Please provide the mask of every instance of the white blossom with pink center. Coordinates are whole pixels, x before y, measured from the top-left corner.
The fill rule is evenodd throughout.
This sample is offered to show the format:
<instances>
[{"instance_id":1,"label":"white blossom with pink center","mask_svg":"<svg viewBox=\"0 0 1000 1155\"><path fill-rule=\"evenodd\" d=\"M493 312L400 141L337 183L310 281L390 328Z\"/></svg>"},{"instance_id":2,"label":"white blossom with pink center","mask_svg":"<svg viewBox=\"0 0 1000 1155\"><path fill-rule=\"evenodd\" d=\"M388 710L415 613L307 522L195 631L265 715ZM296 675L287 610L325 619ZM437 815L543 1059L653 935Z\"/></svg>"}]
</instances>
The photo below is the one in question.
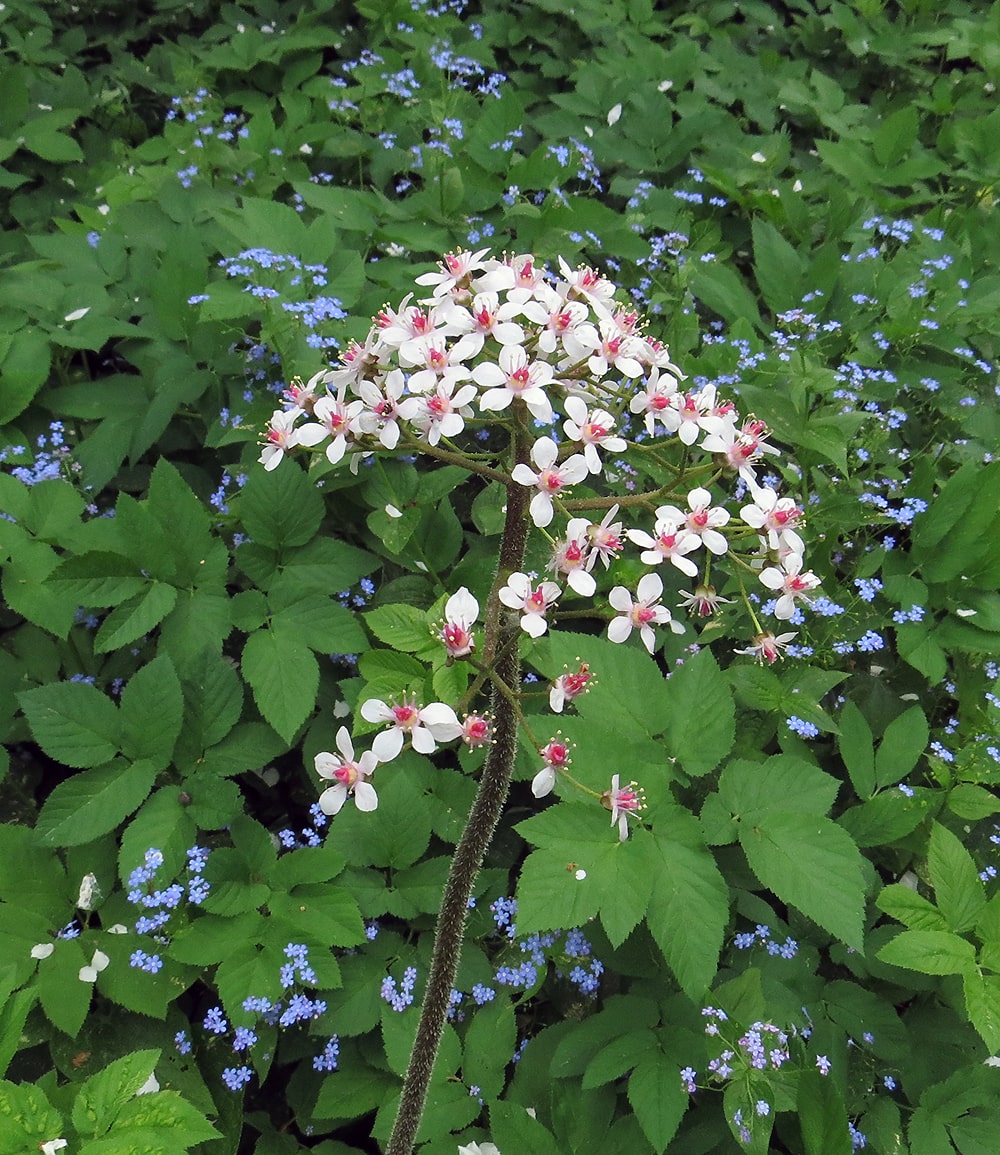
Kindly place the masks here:
<instances>
[{"instance_id":1,"label":"white blossom with pink center","mask_svg":"<svg viewBox=\"0 0 1000 1155\"><path fill-rule=\"evenodd\" d=\"M612 642L623 643L628 639L634 629L638 629L643 643L648 652L652 654L656 646L656 638L653 626L668 624L674 633L683 633L684 627L679 623L673 621L670 611L659 602L663 592L663 582L657 574L646 574L639 580L635 600L625 586L614 586L609 595L609 602L620 614L609 623L608 636Z\"/></svg>"},{"instance_id":2,"label":"white blossom with pink center","mask_svg":"<svg viewBox=\"0 0 1000 1155\"><path fill-rule=\"evenodd\" d=\"M474 272L485 270L489 262L483 259L491 252L487 247L476 252L464 251L447 254L443 257L440 271L422 274L415 279L417 284L425 286L433 286L432 293L435 298L443 297L453 294L457 288L461 289Z\"/></svg>"},{"instance_id":3,"label":"white blossom with pink center","mask_svg":"<svg viewBox=\"0 0 1000 1155\"><path fill-rule=\"evenodd\" d=\"M614 504L605 514L600 523L590 523L587 533L591 548L591 554L587 569L592 569L599 557L605 569L609 567L611 561L618 557L624 546L623 523L613 521L621 506Z\"/></svg>"},{"instance_id":4,"label":"white blossom with pink center","mask_svg":"<svg viewBox=\"0 0 1000 1155\"><path fill-rule=\"evenodd\" d=\"M326 455L331 464L336 464L343 459L352 430L352 424L364 408L363 401L344 402L342 398L327 396L317 400L313 408L313 415L324 437L331 437L331 442L326 448ZM312 428L311 423L301 427L299 431L300 437Z\"/></svg>"},{"instance_id":5,"label":"white blossom with pink center","mask_svg":"<svg viewBox=\"0 0 1000 1155\"><path fill-rule=\"evenodd\" d=\"M556 602L562 591L556 583L544 581L535 586L527 574L515 572L510 575L505 586L500 589L498 595L501 602L510 608L521 611L520 627L533 638L541 637L548 629L548 623L545 615L550 607Z\"/></svg>"},{"instance_id":6,"label":"white blossom with pink center","mask_svg":"<svg viewBox=\"0 0 1000 1155\"><path fill-rule=\"evenodd\" d=\"M354 420L352 428L356 434L376 435L379 441L386 449L393 450L398 444L401 433L399 422L401 416L399 405L405 390L405 376L402 370L394 369L387 374L380 385L370 380L360 381L355 387L364 407Z\"/></svg>"},{"instance_id":7,"label":"white blossom with pink center","mask_svg":"<svg viewBox=\"0 0 1000 1155\"><path fill-rule=\"evenodd\" d=\"M657 516L682 526L711 552L719 557L728 551L727 538L717 530L730 521L730 513L721 506L712 506L712 494L702 487L697 487L689 492L687 497L688 509L686 513L673 506L662 506L657 511Z\"/></svg>"},{"instance_id":8,"label":"white blossom with pink center","mask_svg":"<svg viewBox=\"0 0 1000 1155\"><path fill-rule=\"evenodd\" d=\"M516 398L521 398L535 418L546 423L552 421L553 411L546 389L553 381L554 369L549 363L542 361L531 361L523 346L505 345L499 351L497 363L484 362L476 366L472 372L472 379L479 385L487 388L479 400L482 411L501 411L507 409Z\"/></svg>"},{"instance_id":9,"label":"white blossom with pink center","mask_svg":"<svg viewBox=\"0 0 1000 1155\"><path fill-rule=\"evenodd\" d=\"M422 393L431 390L441 381L460 381L471 377L471 372L464 361L477 353L476 339L469 335L464 336L449 348L445 334L437 334L411 342L399 348L399 360L401 365L409 367L421 366L408 377L407 384L411 393Z\"/></svg>"},{"instance_id":10,"label":"white blossom with pink center","mask_svg":"<svg viewBox=\"0 0 1000 1155\"><path fill-rule=\"evenodd\" d=\"M479 344L476 353L480 352L488 337L501 345L523 344L525 333L521 325L511 319L521 314L521 307L514 303L500 304L496 293L477 293L469 307L454 306L446 315L449 326L458 332L467 335Z\"/></svg>"},{"instance_id":11,"label":"white blossom with pink center","mask_svg":"<svg viewBox=\"0 0 1000 1155\"><path fill-rule=\"evenodd\" d=\"M599 379L604 377L612 370L628 378L637 378L643 375L643 367L638 355L643 351L643 342L637 337L623 336L611 320L601 320L599 327L601 339L600 347L588 360L588 366L592 374Z\"/></svg>"},{"instance_id":12,"label":"white blossom with pink center","mask_svg":"<svg viewBox=\"0 0 1000 1155\"><path fill-rule=\"evenodd\" d=\"M618 825L619 840L623 842L628 839L628 826L627 819L629 814L637 814L645 808L645 793L633 780L624 787L619 786L620 776L616 774L612 776L610 789L602 794L601 799L602 806L611 811L611 826Z\"/></svg>"},{"instance_id":13,"label":"white blossom with pink center","mask_svg":"<svg viewBox=\"0 0 1000 1155\"><path fill-rule=\"evenodd\" d=\"M426 394L404 399L399 406L399 414L406 420L413 422L423 433L430 445L437 445L442 437L453 438L463 431L466 419L474 415L468 403L475 399L477 388L471 383L464 384L455 392L457 382L453 379L441 380L432 391Z\"/></svg>"},{"instance_id":14,"label":"white blossom with pink center","mask_svg":"<svg viewBox=\"0 0 1000 1155\"><path fill-rule=\"evenodd\" d=\"M592 597L596 590L596 581L589 571L593 563L590 559L590 546L588 538L589 518L573 518L567 525L566 538L556 545L549 567L557 577L561 575L565 577L570 588L583 597Z\"/></svg>"},{"instance_id":15,"label":"white blossom with pink center","mask_svg":"<svg viewBox=\"0 0 1000 1155\"><path fill-rule=\"evenodd\" d=\"M805 512L790 498L779 498L775 490L769 487L751 488L754 503L745 505L740 509L740 517L748 525L760 532L769 550L778 550L781 546L803 555L805 546L795 527L801 524Z\"/></svg>"},{"instance_id":16,"label":"white blossom with pink center","mask_svg":"<svg viewBox=\"0 0 1000 1155\"><path fill-rule=\"evenodd\" d=\"M534 298L525 302L521 307L522 315L538 328L538 350L547 355L552 354L561 345L568 355L572 356L571 348L580 349L574 359L580 359L599 347L600 339L597 330L589 321L590 313L588 308L582 301L568 301L549 285L539 285L535 291Z\"/></svg>"},{"instance_id":17,"label":"white blossom with pink center","mask_svg":"<svg viewBox=\"0 0 1000 1155\"><path fill-rule=\"evenodd\" d=\"M781 591L774 608L774 615L780 620L788 620L793 616L797 600L809 603L809 592L820 585L820 579L811 571L803 573L802 568L804 562L803 555L793 551L783 561L781 567L768 567L762 570L759 576L762 584L772 591Z\"/></svg>"},{"instance_id":18,"label":"white blossom with pink center","mask_svg":"<svg viewBox=\"0 0 1000 1155\"><path fill-rule=\"evenodd\" d=\"M534 524L541 528L549 525L554 515L552 497L564 496L568 487L581 481L588 475L587 463L582 455L572 455L557 466L558 447L551 437L541 437L534 444L531 451L531 457L538 469L537 473L523 462L515 466L511 474L513 481L526 486L532 486L538 489L530 504L530 511Z\"/></svg>"},{"instance_id":19,"label":"white blossom with pink center","mask_svg":"<svg viewBox=\"0 0 1000 1155\"><path fill-rule=\"evenodd\" d=\"M381 759L372 751L366 751L359 759L355 759L353 744L347 728L342 726L336 735L336 746L340 756L325 751L317 754L314 761L315 769L321 778L334 781L335 785L323 791L319 799L319 806L325 814L332 816L338 814L349 796L353 796L357 807L362 811L374 811L378 804L377 794L369 780Z\"/></svg>"},{"instance_id":20,"label":"white blossom with pink center","mask_svg":"<svg viewBox=\"0 0 1000 1155\"><path fill-rule=\"evenodd\" d=\"M558 260L560 272L568 287L567 297L572 300L575 295L589 302L600 315L605 316L611 312L609 305L613 303L615 285L592 268L580 265L576 270L572 269L561 256Z\"/></svg>"},{"instance_id":21,"label":"white blossom with pink center","mask_svg":"<svg viewBox=\"0 0 1000 1155\"><path fill-rule=\"evenodd\" d=\"M724 459L724 465L736 471L752 489L756 484L754 465L759 463L764 453L778 454L779 450L764 439L768 430L764 423L753 419L745 421L738 431L731 417L727 417L721 430L707 433L701 444L703 451L717 454Z\"/></svg>"},{"instance_id":22,"label":"white blossom with pink center","mask_svg":"<svg viewBox=\"0 0 1000 1155\"><path fill-rule=\"evenodd\" d=\"M765 632L755 636L750 646L744 649L738 649L733 652L741 655L752 656L762 665L766 662L770 665L783 656L781 651L786 648L797 636L795 632L788 632L777 635L769 632Z\"/></svg>"},{"instance_id":23,"label":"white blossom with pink center","mask_svg":"<svg viewBox=\"0 0 1000 1155\"><path fill-rule=\"evenodd\" d=\"M451 659L466 657L474 651L475 645L472 633L472 625L477 620L479 612L479 603L464 585L456 593L451 595L445 605L445 620L438 636Z\"/></svg>"},{"instance_id":24,"label":"white blossom with pink center","mask_svg":"<svg viewBox=\"0 0 1000 1155\"><path fill-rule=\"evenodd\" d=\"M529 254L512 256L502 261L493 261L484 276L477 278L476 288L480 292L506 292L508 301L521 304L531 299L537 288L545 284L545 271L535 263L535 258Z\"/></svg>"},{"instance_id":25,"label":"white blossom with pink center","mask_svg":"<svg viewBox=\"0 0 1000 1155\"><path fill-rule=\"evenodd\" d=\"M700 539L685 528L682 514L680 521L660 516L667 507L660 507L654 529L654 537L640 529L629 529L626 534L629 540L644 548L639 558L647 565L657 565L667 560L688 577L697 577L699 567L685 556L699 548Z\"/></svg>"},{"instance_id":26,"label":"white blossom with pink center","mask_svg":"<svg viewBox=\"0 0 1000 1155\"><path fill-rule=\"evenodd\" d=\"M295 408L287 410L275 410L268 424L265 435L266 439L258 461L268 471L272 471L278 466L289 451L300 445L309 447L317 445L328 435L321 425L311 424L295 429L296 422L302 414L302 410Z\"/></svg>"},{"instance_id":27,"label":"white blossom with pink center","mask_svg":"<svg viewBox=\"0 0 1000 1155\"><path fill-rule=\"evenodd\" d=\"M644 414L644 423L648 434L652 437L656 435L656 425L658 421L667 432L676 432L676 425L674 418L673 400L678 388L678 379L668 372L661 373L659 369L654 366L646 380L643 391L635 394L630 400L629 409L634 414Z\"/></svg>"},{"instance_id":28,"label":"white blossom with pink center","mask_svg":"<svg viewBox=\"0 0 1000 1155\"><path fill-rule=\"evenodd\" d=\"M622 453L627 447L627 443L623 438L613 435L615 420L611 414L601 409L590 410L583 398L574 395L566 398L563 406L569 418L562 425L569 440L583 443L583 455L590 473L594 475L602 473L602 464L599 448L611 453Z\"/></svg>"},{"instance_id":29,"label":"white blossom with pink center","mask_svg":"<svg viewBox=\"0 0 1000 1155\"><path fill-rule=\"evenodd\" d=\"M587 692L591 684L597 684L587 663L581 663L578 669L573 672L568 671L554 680L550 687L549 696L549 704L554 713L561 713L566 702L571 702L577 697Z\"/></svg>"},{"instance_id":30,"label":"white blossom with pink center","mask_svg":"<svg viewBox=\"0 0 1000 1155\"><path fill-rule=\"evenodd\" d=\"M417 707L415 699L404 696L401 703L390 705L379 699L368 699L361 706L360 713L365 720L374 723L388 723L390 727L378 734L372 744L372 751L380 761L388 761L397 756L402 748L406 737L410 738L414 751L423 754L430 754L436 750L438 742L450 741L462 735L462 726L453 709L445 703L432 703L424 707Z\"/></svg>"}]
</instances>

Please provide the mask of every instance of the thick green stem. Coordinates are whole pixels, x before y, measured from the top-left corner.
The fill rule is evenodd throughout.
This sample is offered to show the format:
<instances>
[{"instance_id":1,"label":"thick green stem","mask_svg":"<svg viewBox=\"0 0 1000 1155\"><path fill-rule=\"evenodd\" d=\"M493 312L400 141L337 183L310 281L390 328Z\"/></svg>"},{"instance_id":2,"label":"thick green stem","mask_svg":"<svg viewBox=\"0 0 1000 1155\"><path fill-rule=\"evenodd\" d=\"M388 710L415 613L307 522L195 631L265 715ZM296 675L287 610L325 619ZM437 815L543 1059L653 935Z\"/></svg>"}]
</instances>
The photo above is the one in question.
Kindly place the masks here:
<instances>
[{"instance_id":1,"label":"thick green stem","mask_svg":"<svg viewBox=\"0 0 1000 1155\"><path fill-rule=\"evenodd\" d=\"M437 923L432 960L415 1039L402 1089L399 1108L385 1155L411 1155L417 1135L457 973L471 894L506 801L517 744L518 717L512 701L505 693L494 687L490 706L494 721L493 742L487 757L466 827L456 849L445 886ZM506 514L496 577L487 604L484 661L493 665L494 675L510 693L517 691L520 682L519 625L517 614L504 611L497 595L510 573L522 568L525 553L529 489L509 483ZM526 461L529 439L523 422L518 422L513 453L515 461Z\"/></svg>"}]
</instances>

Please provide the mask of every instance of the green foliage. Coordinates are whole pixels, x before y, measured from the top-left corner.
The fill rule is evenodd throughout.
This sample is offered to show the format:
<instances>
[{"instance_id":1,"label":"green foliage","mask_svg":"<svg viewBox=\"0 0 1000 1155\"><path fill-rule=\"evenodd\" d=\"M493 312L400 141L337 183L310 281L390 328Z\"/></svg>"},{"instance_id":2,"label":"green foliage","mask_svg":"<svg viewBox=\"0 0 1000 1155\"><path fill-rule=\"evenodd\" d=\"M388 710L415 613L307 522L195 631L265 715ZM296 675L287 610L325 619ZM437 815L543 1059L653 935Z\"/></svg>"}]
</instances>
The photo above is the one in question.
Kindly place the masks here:
<instances>
[{"instance_id":1,"label":"green foliage","mask_svg":"<svg viewBox=\"0 0 1000 1155\"><path fill-rule=\"evenodd\" d=\"M481 707L483 629L472 661L446 661L439 638L446 598L464 584L485 608L508 496L496 477L471 475L444 438L438 460L291 461L263 470L257 443L282 391L326 368L445 251L485 247L610 269L695 388L708 381L767 424L784 453L765 467L809 514L803 533L826 600L807 612L782 663L740 651L769 617L754 573L700 572L727 602L705 619L681 610L679 570L663 565L664 603L687 629L656 652L602 637L603 618L570 601L522 657L540 686L585 663L595 679L556 719L529 684L511 799L477 885L451 1021L420 1140L427 1155L490 1139L503 1151L676 1150L849 1152L855 1126L875 1152L997 1151L995 1056L1000 1049L1000 902L996 879L1000 593L996 380L997 9L965 2L659 5L643 0L462 4L186 3L65 6L20 0L0 9L0 463L0 792L0 1151L35 1150L61 1137L83 1155L148 1150L344 1151L387 1139L418 1009L391 1010L380 986L413 966L420 1000L446 873L474 797L484 751L409 753L377 771L378 814L346 809L320 828L314 762L346 724L361 755L378 726L359 717L366 698ZM540 747L558 732L572 760L547 803L531 795ZM742 1042L757 1023L787 1033L788 1061L754 1067ZM613 774L646 790L622 842L606 804ZM677 482L648 440L628 456L635 491ZM300 995L327 1004L286 1028L243 1002ZM133 900L176 886L182 897L159 929L136 923L163 908ZM282 985L289 944L305 946L313 974ZM516 933L509 939L489 907L517 893ZM635 583L639 563L617 560L598 584ZM163 854L153 882L129 882L151 847ZM336 1031L337 1070L313 1066ZM549 546L534 544L525 566L544 572ZM499 982L533 955L534 978ZM237 1027L259 1036L246 1052L232 1050ZM203 1024L216 1005L229 1023L220 1035ZM246 1063L245 1092L220 1080ZM576 927L590 954L564 953ZM626 528L651 511L623 503Z\"/></svg>"}]
</instances>

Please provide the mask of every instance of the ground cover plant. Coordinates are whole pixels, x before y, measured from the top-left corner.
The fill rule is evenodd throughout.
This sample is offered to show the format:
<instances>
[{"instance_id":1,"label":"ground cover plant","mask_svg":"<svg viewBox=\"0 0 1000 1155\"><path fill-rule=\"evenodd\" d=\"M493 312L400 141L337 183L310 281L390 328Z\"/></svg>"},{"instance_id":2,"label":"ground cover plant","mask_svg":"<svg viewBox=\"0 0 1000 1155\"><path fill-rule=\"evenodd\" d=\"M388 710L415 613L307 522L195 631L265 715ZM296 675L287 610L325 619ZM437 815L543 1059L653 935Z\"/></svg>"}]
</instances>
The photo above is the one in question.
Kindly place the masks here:
<instances>
[{"instance_id":1,"label":"ground cover plant","mask_svg":"<svg viewBox=\"0 0 1000 1155\"><path fill-rule=\"evenodd\" d=\"M1000 900L997 896L1000 640L995 187L999 8L959 2L655 5L645 0L366 3L62 5L10 0L0 12L0 614L0 794L0 1151L464 1152L988 1152L1000 1144Z\"/></svg>"}]
</instances>

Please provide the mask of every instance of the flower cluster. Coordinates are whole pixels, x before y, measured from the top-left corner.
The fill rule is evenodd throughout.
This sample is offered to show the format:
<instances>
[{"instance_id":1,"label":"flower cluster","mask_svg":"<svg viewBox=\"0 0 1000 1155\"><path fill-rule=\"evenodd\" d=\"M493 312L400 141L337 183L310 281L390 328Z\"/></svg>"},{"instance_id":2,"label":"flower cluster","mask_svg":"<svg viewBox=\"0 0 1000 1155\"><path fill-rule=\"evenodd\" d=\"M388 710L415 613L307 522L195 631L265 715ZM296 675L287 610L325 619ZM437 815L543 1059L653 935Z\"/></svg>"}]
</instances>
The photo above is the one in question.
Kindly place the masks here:
<instances>
[{"instance_id":1,"label":"flower cluster","mask_svg":"<svg viewBox=\"0 0 1000 1155\"><path fill-rule=\"evenodd\" d=\"M603 520L569 516L554 540L547 581L517 571L500 591L501 603L520 614L521 627L532 637L542 636L565 585L579 597L595 596L597 561L607 568L629 541L641 547L641 560L652 567L668 562L689 579L703 575L695 594L684 594L685 608L706 617L725 603L707 583L713 565L745 541L752 553L733 562L774 593L773 616L786 622L820 582L805 566L801 507L758 477L758 465L778 453L762 421L742 416L710 381L690 391L664 345L646 335L641 314L616 298L615 285L590 267L572 268L560 259L558 276L542 268L530 254L495 259L485 249L447 254L438 270L415 279L431 295L415 302L412 294L377 315L364 343L351 343L337 366L290 390L291 406L273 413L259 461L270 471L289 453L322 447L332 465L347 460L355 470L363 457L377 451L454 452L459 435L488 423L514 429L522 413L544 431L506 473L504 460L472 467L532 491L529 509L534 526L547 530L568 505L573 488L620 476L615 457L641 441L654 487L642 503L655 511L652 532L614 520L620 510L599 499ZM636 591L617 585L609 592L611 640L622 642L635 630L652 653L659 625L684 632L661 601L664 586L657 575L647 574ZM663 453L671 440L700 457L668 480ZM713 488L728 476L748 496L735 519ZM759 627L753 655L763 662L778 658L782 643ZM458 622L454 656L468 644Z\"/></svg>"},{"instance_id":2,"label":"flower cluster","mask_svg":"<svg viewBox=\"0 0 1000 1155\"><path fill-rule=\"evenodd\" d=\"M186 869L188 877L185 883L175 881L161 888L156 877L164 864L164 856L160 850L152 848L145 852L143 863L131 872L127 881L127 897L129 902L142 910L135 923L135 933L150 935L156 944L165 945L170 941L166 928L174 913L185 902L195 906L201 905L209 893L210 885L202 875L210 850L196 846L186 851ZM160 955L137 948L130 957L130 966L155 974L161 970L163 963Z\"/></svg>"}]
</instances>

